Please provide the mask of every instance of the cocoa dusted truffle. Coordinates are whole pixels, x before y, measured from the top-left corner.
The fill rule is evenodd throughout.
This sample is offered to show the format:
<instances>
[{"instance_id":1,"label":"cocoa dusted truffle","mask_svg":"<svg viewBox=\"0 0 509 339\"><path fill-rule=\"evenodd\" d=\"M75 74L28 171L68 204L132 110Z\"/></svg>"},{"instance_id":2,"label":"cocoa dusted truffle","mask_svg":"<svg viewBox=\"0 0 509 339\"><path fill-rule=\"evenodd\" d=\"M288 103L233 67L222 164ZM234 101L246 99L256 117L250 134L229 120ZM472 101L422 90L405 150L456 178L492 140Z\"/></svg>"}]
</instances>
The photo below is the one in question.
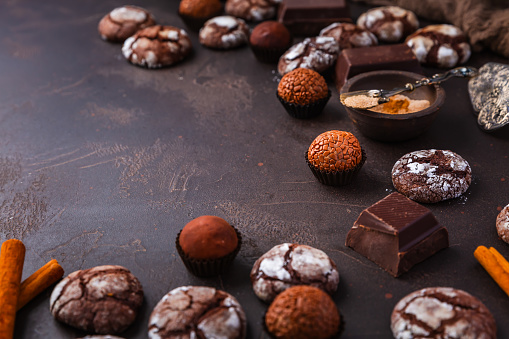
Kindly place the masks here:
<instances>
[{"instance_id":1,"label":"cocoa dusted truffle","mask_svg":"<svg viewBox=\"0 0 509 339\"><path fill-rule=\"evenodd\" d=\"M179 15L189 28L194 31L199 31L199 30L207 20L222 13L222 5L220 0L181 0L178 13Z\"/></svg>"},{"instance_id":2,"label":"cocoa dusted truffle","mask_svg":"<svg viewBox=\"0 0 509 339\"><path fill-rule=\"evenodd\" d=\"M290 115L299 118L306 118L313 117L321 113L331 95L325 80L318 72L305 68L298 68L284 75L278 86L277 93L278 98Z\"/></svg>"},{"instance_id":3,"label":"cocoa dusted truffle","mask_svg":"<svg viewBox=\"0 0 509 339\"><path fill-rule=\"evenodd\" d=\"M310 168L317 179L324 184L336 186L343 185L349 183L358 172L364 163L366 158L365 154L360 145L358 140L352 133L343 131L333 130L320 134L311 144L306 154L306 160Z\"/></svg>"},{"instance_id":4,"label":"cocoa dusted truffle","mask_svg":"<svg viewBox=\"0 0 509 339\"><path fill-rule=\"evenodd\" d=\"M240 249L241 241L240 233L226 221L219 217L205 215L192 220L184 227L177 237L176 241L176 245L178 252L187 268L194 274L200 276L212 276L224 272L230 265Z\"/></svg>"},{"instance_id":5,"label":"cocoa dusted truffle","mask_svg":"<svg viewBox=\"0 0 509 339\"><path fill-rule=\"evenodd\" d=\"M277 63L280 57L292 44L293 39L288 29L283 24L276 21L266 21L255 26L251 33L249 41L252 50L259 61L271 63Z\"/></svg>"},{"instance_id":6,"label":"cocoa dusted truffle","mask_svg":"<svg viewBox=\"0 0 509 339\"><path fill-rule=\"evenodd\" d=\"M327 293L315 287L301 285L289 288L277 296L269 307L265 317L265 323L268 330L275 338L286 339L305 339L310 338L325 339L333 337L339 332L341 324L341 318L338 310L334 302Z\"/></svg>"}]
</instances>

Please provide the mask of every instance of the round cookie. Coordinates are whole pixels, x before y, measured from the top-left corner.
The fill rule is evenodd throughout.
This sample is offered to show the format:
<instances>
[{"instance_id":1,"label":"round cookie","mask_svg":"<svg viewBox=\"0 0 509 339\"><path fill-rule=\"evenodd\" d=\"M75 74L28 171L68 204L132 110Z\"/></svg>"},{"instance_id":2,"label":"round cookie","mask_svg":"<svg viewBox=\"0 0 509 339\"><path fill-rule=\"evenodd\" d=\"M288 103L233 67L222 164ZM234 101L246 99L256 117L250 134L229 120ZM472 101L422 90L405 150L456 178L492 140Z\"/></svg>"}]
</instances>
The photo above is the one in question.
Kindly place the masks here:
<instances>
[{"instance_id":1,"label":"round cookie","mask_svg":"<svg viewBox=\"0 0 509 339\"><path fill-rule=\"evenodd\" d=\"M361 47L368 47L378 45L378 41L375 35L366 29L351 23L334 23L320 30L320 36L327 36L332 37L338 42L340 50L345 49Z\"/></svg>"},{"instance_id":2,"label":"round cookie","mask_svg":"<svg viewBox=\"0 0 509 339\"><path fill-rule=\"evenodd\" d=\"M135 319L143 300L143 289L137 278L127 269L121 266L111 265L105 265L73 272L59 282L53 290L50 299L50 310L55 319L82 330L103 334L119 333L125 330Z\"/></svg>"},{"instance_id":3,"label":"round cookie","mask_svg":"<svg viewBox=\"0 0 509 339\"><path fill-rule=\"evenodd\" d=\"M416 291L406 296L397 303L391 315L391 328L395 339L422 338L438 339L447 338L465 338L496 339L496 323L491 313L481 301L464 291L448 287L431 287Z\"/></svg>"},{"instance_id":4,"label":"round cookie","mask_svg":"<svg viewBox=\"0 0 509 339\"><path fill-rule=\"evenodd\" d=\"M301 42L294 45L281 56L278 63L278 71L281 76L297 68L308 68L320 73L331 67L336 61L339 51L339 46L335 39L331 37L317 36L319 37L307 38Z\"/></svg>"},{"instance_id":5,"label":"round cookie","mask_svg":"<svg viewBox=\"0 0 509 339\"><path fill-rule=\"evenodd\" d=\"M255 263L250 274L253 289L256 295L265 302L271 302L278 294L292 286L301 285L310 285L321 289L330 294L334 293L337 289L339 281L339 275L335 263L322 251L309 246L297 244L284 243L274 247L259 258Z\"/></svg>"},{"instance_id":6,"label":"round cookie","mask_svg":"<svg viewBox=\"0 0 509 339\"><path fill-rule=\"evenodd\" d=\"M452 25L441 24L439 25L430 25L418 30L414 33L407 37L405 42L413 51L420 63L427 65L445 68L451 68L466 62L469 58L471 54L470 46L467 41L466 37L460 29Z\"/></svg>"},{"instance_id":7,"label":"round cookie","mask_svg":"<svg viewBox=\"0 0 509 339\"><path fill-rule=\"evenodd\" d=\"M509 243L509 204L508 204L501 210L497 217L496 222L496 226L497 232L499 236L504 242Z\"/></svg>"},{"instance_id":8,"label":"round cookie","mask_svg":"<svg viewBox=\"0 0 509 339\"><path fill-rule=\"evenodd\" d=\"M139 30L147 27L155 25L155 20L151 13L140 7L128 5L116 8L102 18L98 25L98 30L102 39L114 42L122 42L134 34Z\"/></svg>"},{"instance_id":9,"label":"round cookie","mask_svg":"<svg viewBox=\"0 0 509 339\"><path fill-rule=\"evenodd\" d=\"M139 31L133 36L126 40L122 48L122 52L125 58L130 62L136 65L151 68L159 68L172 65L181 61L192 52L192 47L191 42L186 32L182 29L171 26L167 26L155 25Z\"/></svg>"},{"instance_id":10,"label":"round cookie","mask_svg":"<svg viewBox=\"0 0 509 339\"><path fill-rule=\"evenodd\" d=\"M423 203L434 203L445 200L458 197L468 189L472 178L471 169L467 161L457 154L448 150L441 150L431 149L417 151L406 154L397 161L393 167L392 172L392 182L397 191L415 201Z\"/></svg>"},{"instance_id":11,"label":"round cookie","mask_svg":"<svg viewBox=\"0 0 509 339\"><path fill-rule=\"evenodd\" d=\"M185 286L176 288L165 295L158 303L150 315L148 336L152 339L167 338L209 338L240 339L245 338L247 322L245 314L241 306L235 298L226 292L209 287L193 286Z\"/></svg>"},{"instance_id":12,"label":"round cookie","mask_svg":"<svg viewBox=\"0 0 509 339\"><path fill-rule=\"evenodd\" d=\"M417 18L414 13L405 9L395 6L385 6L371 9L360 15L357 21L357 25L370 31L377 36L379 41L393 43L401 40L419 28L419 23Z\"/></svg>"},{"instance_id":13,"label":"round cookie","mask_svg":"<svg viewBox=\"0 0 509 339\"><path fill-rule=\"evenodd\" d=\"M310 338L323 339L332 338L340 331L341 319L339 312L334 302L330 296L322 290L311 286L301 285L288 288L277 296L267 310L265 317L265 323L268 330L275 338L284 339L306 339Z\"/></svg>"},{"instance_id":14,"label":"round cookie","mask_svg":"<svg viewBox=\"0 0 509 339\"><path fill-rule=\"evenodd\" d=\"M207 21L199 32L199 40L201 44L207 47L217 49L231 49L247 44L249 33L249 28L244 20L230 16L218 16Z\"/></svg>"},{"instance_id":15,"label":"round cookie","mask_svg":"<svg viewBox=\"0 0 509 339\"><path fill-rule=\"evenodd\" d=\"M257 22L266 20L271 19L275 16L277 7L274 3L269 0L227 0L225 6L225 10L226 14L240 18L249 21L255 21Z\"/></svg>"}]
</instances>

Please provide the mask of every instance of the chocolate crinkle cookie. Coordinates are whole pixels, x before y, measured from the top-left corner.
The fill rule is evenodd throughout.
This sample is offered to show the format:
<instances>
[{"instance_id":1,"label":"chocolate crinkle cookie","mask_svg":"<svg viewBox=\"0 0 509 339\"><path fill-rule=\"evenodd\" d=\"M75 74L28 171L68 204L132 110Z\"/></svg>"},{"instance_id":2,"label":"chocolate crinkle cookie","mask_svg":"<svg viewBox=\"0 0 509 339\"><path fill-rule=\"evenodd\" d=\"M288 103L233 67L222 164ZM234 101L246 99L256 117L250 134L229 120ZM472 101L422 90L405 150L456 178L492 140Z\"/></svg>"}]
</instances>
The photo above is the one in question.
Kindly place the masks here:
<instances>
[{"instance_id":1,"label":"chocolate crinkle cookie","mask_svg":"<svg viewBox=\"0 0 509 339\"><path fill-rule=\"evenodd\" d=\"M254 292L263 301L270 302L280 293L292 286L299 285L310 285L321 289L331 294L336 291L339 281L339 275L335 263L322 251L309 246L296 244L285 243L276 246L260 257L255 263L250 274Z\"/></svg>"},{"instance_id":2,"label":"chocolate crinkle cookie","mask_svg":"<svg viewBox=\"0 0 509 339\"><path fill-rule=\"evenodd\" d=\"M277 8L276 4L269 0L227 0L225 6L225 10L226 14L234 16L249 21L255 21L257 22L270 19L275 17Z\"/></svg>"},{"instance_id":3,"label":"chocolate crinkle cookie","mask_svg":"<svg viewBox=\"0 0 509 339\"><path fill-rule=\"evenodd\" d=\"M467 41L466 37L460 29L452 25L444 24L438 25L430 25L418 30L406 38L406 43L413 51L420 63L431 66L446 68L450 68L466 62L469 58L471 54L470 46Z\"/></svg>"},{"instance_id":4,"label":"chocolate crinkle cookie","mask_svg":"<svg viewBox=\"0 0 509 339\"><path fill-rule=\"evenodd\" d=\"M238 339L245 338L247 322L245 314L241 306L235 298L226 292L209 287L193 286L183 286L175 289L166 294L155 307L149 319L149 338L153 339L186 338L209 338Z\"/></svg>"},{"instance_id":5,"label":"chocolate crinkle cookie","mask_svg":"<svg viewBox=\"0 0 509 339\"><path fill-rule=\"evenodd\" d=\"M391 315L391 328L395 339L429 338L434 339L441 339L445 338L454 339L466 338L487 339L496 339L496 324L494 318L486 306L475 297L464 291L447 287L433 287L422 289L409 294L397 303Z\"/></svg>"},{"instance_id":6,"label":"chocolate crinkle cookie","mask_svg":"<svg viewBox=\"0 0 509 339\"><path fill-rule=\"evenodd\" d=\"M169 66L181 61L192 52L192 48L191 41L184 30L173 26L169 26L155 25L139 31L133 36L126 40L122 48L122 52L125 58L130 62L136 65L151 68L160 68L165 66Z\"/></svg>"},{"instance_id":7,"label":"chocolate crinkle cookie","mask_svg":"<svg viewBox=\"0 0 509 339\"><path fill-rule=\"evenodd\" d=\"M207 21L199 32L199 40L201 44L207 47L217 49L223 49L223 50L235 48L247 44L249 33L249 28L244 20L230 16L218 16Z\"/></svg>"},{"instance_id":8,"label":"chocolate crinkle cookie","mask_svg":"<svg viewBox=\"0 0 509 339\"><path fill-rule=\"evenodd\" d=\"M307 38L301 42L296 44L286 51L280 58L278 64L278 71L281 76L297 68L308 68L320 73L331 67L336 61L339 51L339 46L337 42L334 38L325 36L317 36L319 37Z\"/></svg>"},{"instance_id":9,"label":"chocolate crinkle cookie","mask_svg":"<svg viewBox=\"0 0 509 339\"><path fill-rule=\"evenodd\" d=\"M509 204L508 204L501 210L497 217L496 222L496 226L497 232L499 236L504 242L509 243Z\"/></svg>"},{"instance_id":10,"label":"chocolate crinkle cookie","mask_svg":"<svg viewBox=\"0 0 509 339\"><path fill-rule=\"evenodd\" d=\"M385 6L371 9L360 15L357 21L357 25L370 31L375 34L380 41L392 43L397 42L401 40L416 30L419 26L418 19L414 13L405 9L395 6Z\"/></svg>"},{"instance_id":11,"label":"chocolate crinkle cookie","mask_svg":"<svg viewBox=\"0 0 509 339\"><path fill-rule=\"evenodd\" d=\"M96 266L89 269L76 271L70 274L56 285L50 297L50 310L55 319L82 330L103 334L120 333L133 323L143 300L143 291L142 286L136 277L127 269L121 266L112 265Z\"/></svg>"},{"instance_id":12,"label":"chocolate crinkle cookie","mask_svg":"<svg viewBox=\"0 0 509 339\"><path fill-rule=\"evenodd\" d=\"M409 153L400 158L393 167L392 172L392 181L395 188L402 194L415 201L423 203L435 203L440 201L458 197L468 189L472 179L471 168L467 161L457 154L448 150L441 150L431 149L429 150L422 150Z\"/></svg>"},{"instance_id":13,"label":"chocolate crinkle cookie","mask_svg":"<svg viewBox=\"0 0 509 339\"><path fill-rule=\"evenodd\" d=\"M320 36L327 36L332 37L338 42L340 50L345 49L360 47L368 47L378 45L378 41L375 35L366 29L351 23L334 23L320 30Z\"/></svg>"},{"instance_id":14,"label":"chocolate crinkle cookie","mask_svg":"<svg viewBox=\"0 0 509 339\"><path fill-rule=\"evenodd\" d=\"M79 339L124 339L124 338L116 336L108 335L90 335L86 336Z\"/></svg>"},{"instance_id":15,"label":"chocolate crinkle cookie","mask_svg":"<svg viewBox=\"0 0 509 339\"><path fill-rule=\"evenodd\" d=\"M98 30L102 39L114 42L122 42L131 36L139 30L147 27L155 25L155 20L151 13L144 9L139 7L128 5L116 8L102 18L98 26Z\"/></svg>"}]
</instances>

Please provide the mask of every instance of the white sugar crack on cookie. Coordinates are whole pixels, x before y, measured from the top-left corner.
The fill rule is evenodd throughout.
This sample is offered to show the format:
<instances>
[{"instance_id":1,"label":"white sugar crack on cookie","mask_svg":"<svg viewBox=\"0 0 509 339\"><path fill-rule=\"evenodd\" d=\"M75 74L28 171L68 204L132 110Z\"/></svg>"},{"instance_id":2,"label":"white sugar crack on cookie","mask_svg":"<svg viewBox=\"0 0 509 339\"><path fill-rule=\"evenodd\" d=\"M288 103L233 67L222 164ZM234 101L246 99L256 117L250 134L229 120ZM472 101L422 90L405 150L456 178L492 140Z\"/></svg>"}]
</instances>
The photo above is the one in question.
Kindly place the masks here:
<instances>
[{"instance_id":1,"label":"white sugar crack on cookie","mask_svg":"<svg viewBox=\"0 0 509 339\"><path fill-rule=\"evenodd\" d=\"M182 60L192 52L192 47L191 42L186 32L180 28L169 26L155 25L139 31L133 36L126 40L122 48L122 52L125 58L130 62L136 65L151 68L159 68L172 65Z\"/></svg>"},{"instance_id":2,"label":"white sugar crack on cookie","mask_svg":"<svg viewBox=\"0 0 509 339\"><path fill-rule=\"evenodd\" d=\"M357 25L370 31L375 34L380 41L392 43L400 41L418 28L419 24L418 20L414 13L396 6L385 6L371 9L360 15L357 21Z\"/></svg>"},{"instance_id":3,"label":"white sugar crack on cookie","mask_svg":"<svg viewBox=\"0 0 509 339\"><path fill-rule=\"evenodd\" d=\"M300 285L308 285L319 288L331 294L336 291L339 281L339 275L335 263L322 251L309 246L296 244L285 243L276 246L260 257L255 263L250 274L254 292L261 299L267 302L271 301L280 293L293 286Z\"/></svg>"},{"instance_id":4,"label":"white sugar crack on cookie","mask_svg":"<svg viewBox=\"0 0 509 339\"><path fill-rule=\"evenodd\" d=\"M467 161L457 154L451 151L431 149L412 152L405 155L396 162L392 170L392 181L395 188L402 194L415 201L423 203L434 203L448 199L455 198L464 193L468 188L471 182L471 168Z\"/></svg>"},{"instance_id":5,"label":"white sugar crack on cookie","mask_svg":"<svg viewBox=\"0 0 509 339\"><path fill-rule=\"evenodd\" d=\"M447 287L433 287L422 289L409 294L397 303L391 315L391 328L395 339L427 338L431 339L458 338L496 339L496 324L493 316L485 305L475 297L464 291Z\"/></svg>"},{"instance_id":6,"label":"white sugar crack on cookie","mask_svg":"<svg viewBox=\"0 0 509 339\"><path fill-rule=\"evenodd\" d=\"M208 20L199 32L199 40L201 44L207 47L215 49L224 49L222 50L232 49L247 44L249 33L249 28L244 20L230 16L219 16Z\"/></svg>"}]
</instances>

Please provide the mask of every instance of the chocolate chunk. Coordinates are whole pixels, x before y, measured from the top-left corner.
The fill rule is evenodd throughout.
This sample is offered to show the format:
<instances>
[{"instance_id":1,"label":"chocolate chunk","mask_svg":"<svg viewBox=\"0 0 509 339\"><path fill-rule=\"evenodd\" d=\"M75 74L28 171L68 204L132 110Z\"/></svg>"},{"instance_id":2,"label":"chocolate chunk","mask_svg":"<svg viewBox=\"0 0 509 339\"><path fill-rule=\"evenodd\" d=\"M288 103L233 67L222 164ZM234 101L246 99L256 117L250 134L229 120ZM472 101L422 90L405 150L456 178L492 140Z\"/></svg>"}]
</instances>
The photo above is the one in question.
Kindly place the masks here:
<instances>
[{"instance_id":1,"label":"chocolate chunk","mask_svg":"<svg viewBox=\"0 0 509 339\"><path fill-rule=\"evenodd\" d=\"M352 77L361 73L378 70L396 70L407 71L424 74L418 60L410 48L404 44L394 44L392 45L387 45L359 48L347 49L340 51L335 68L335 82L337 90L340 91L347 79Z\"/></svg>"},{"instance_id":2,"label":"chocolate chunk","mask_svg":"<svg viewBox=\"0 0 509 339\"><path fill-rule=\"evenodd\" d=\"M318 35L321 29L335 22L351 22L350 15L350 11L346 0L283 0L279 7L278 14L278 21L284 24L294 35L311 36Z\"/></svg>"},{"instance_id":3,"label":"chocolate chunk","mask_svg":"<svg viewBox=\"0 0 509 339\"><path fill-rule=\"evenodd\" d=\"M440 226L430 210L400 194L395 192L382 199L362 212L347 235L346 245L368 258L396 277L407 271L412 267L440 250L449 246L448 233L445 227Z\"/></svg>"},{"instance_id":4,"label":"chocolate chunk","mask_svg":"<svg viewBox=\"0 0 509 339\"><path fill-rule=\"evenodd\" d=\"M137 278L127 269L121 266L112 265L96 266L86 270L74 271L56 285L51 295L50 302L50 310L55 319L77 328L87 331L102 334L119 333L125 330L135 319L143 300L143 289Z\"/></svg>"}]
</instances>

